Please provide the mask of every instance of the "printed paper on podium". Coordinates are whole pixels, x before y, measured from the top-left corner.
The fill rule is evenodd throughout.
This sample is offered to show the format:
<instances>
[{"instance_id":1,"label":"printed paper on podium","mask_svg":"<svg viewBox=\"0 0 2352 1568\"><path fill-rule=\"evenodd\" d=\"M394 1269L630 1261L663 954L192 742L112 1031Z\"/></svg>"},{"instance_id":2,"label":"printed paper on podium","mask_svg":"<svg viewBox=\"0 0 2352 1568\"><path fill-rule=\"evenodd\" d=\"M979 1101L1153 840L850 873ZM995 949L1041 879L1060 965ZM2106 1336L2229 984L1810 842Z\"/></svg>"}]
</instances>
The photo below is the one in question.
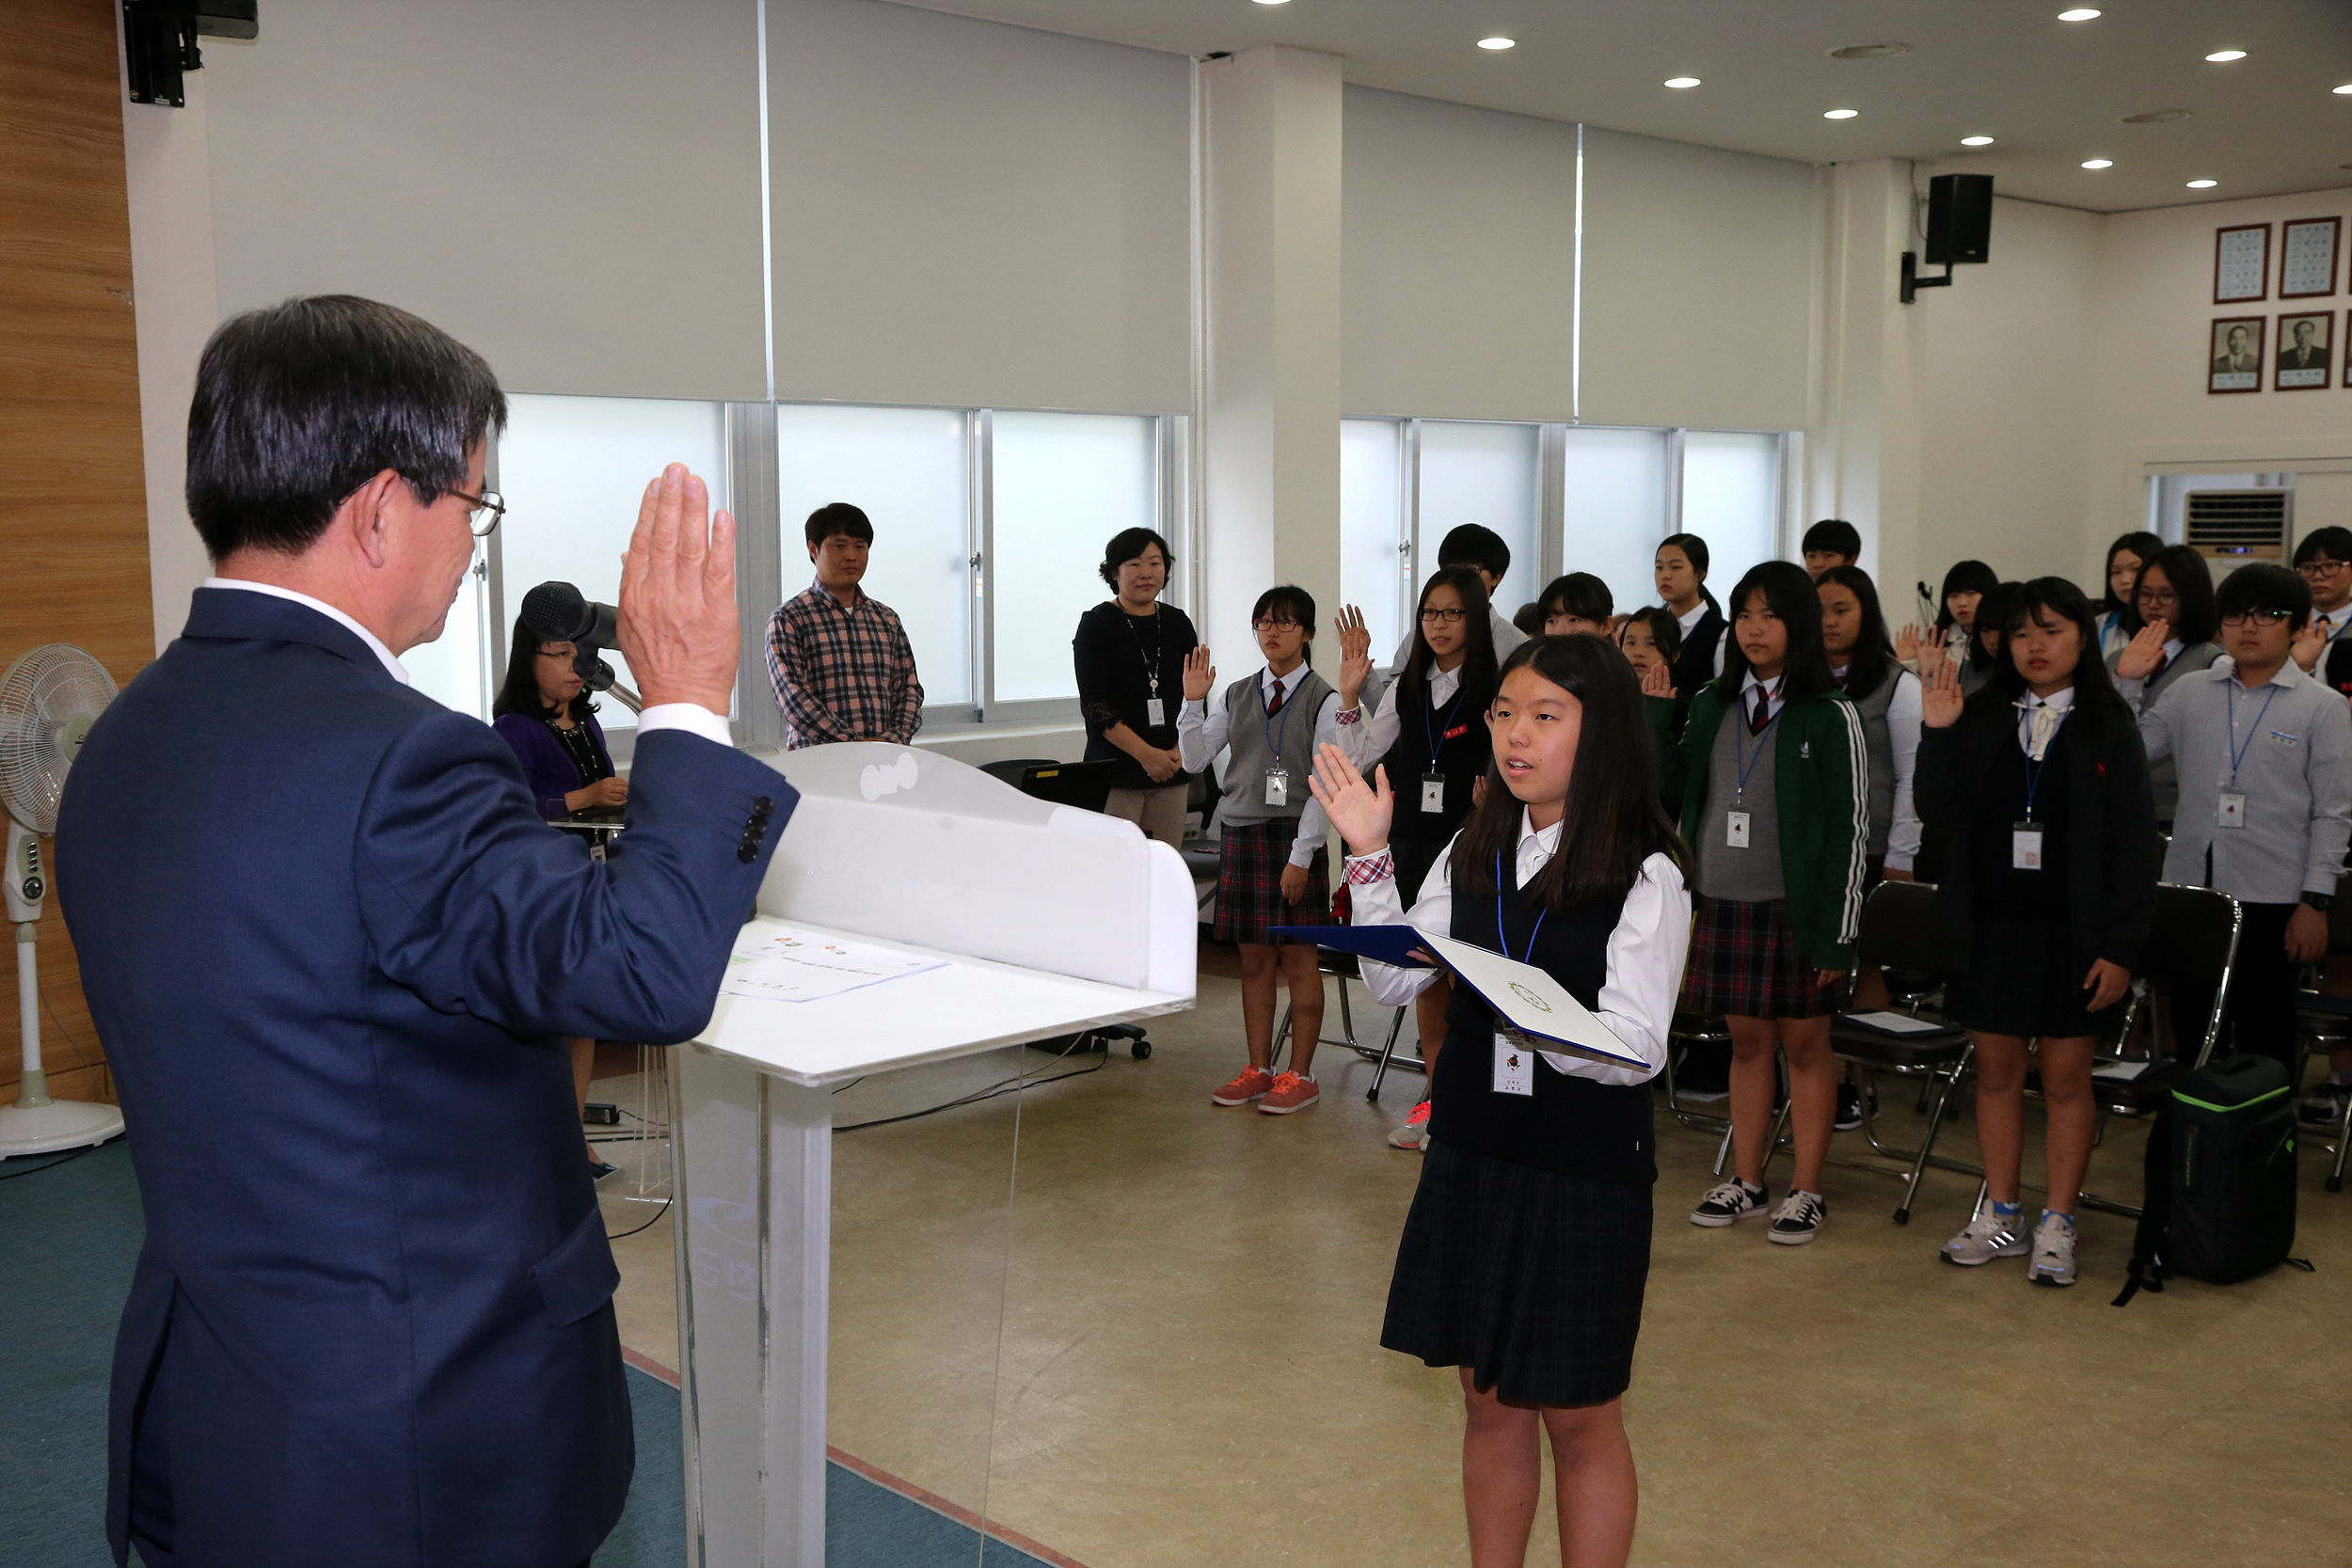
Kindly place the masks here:
<instances>
[{"instance_id":1,"label":"printed paper on podium","mask_svg":"<svg viewBox=\"0 0 2352 1568\"><path fill-rule=\"evenodd\" d=\"M1536 1042L1538 1049L1556 1049L1599 1061L1647 1070L1648 1065L1545 971L1471 944L1422 931L1424 941L1458 976L1492 1006L1511 1027Z\"/></svg>"}]
</instances>

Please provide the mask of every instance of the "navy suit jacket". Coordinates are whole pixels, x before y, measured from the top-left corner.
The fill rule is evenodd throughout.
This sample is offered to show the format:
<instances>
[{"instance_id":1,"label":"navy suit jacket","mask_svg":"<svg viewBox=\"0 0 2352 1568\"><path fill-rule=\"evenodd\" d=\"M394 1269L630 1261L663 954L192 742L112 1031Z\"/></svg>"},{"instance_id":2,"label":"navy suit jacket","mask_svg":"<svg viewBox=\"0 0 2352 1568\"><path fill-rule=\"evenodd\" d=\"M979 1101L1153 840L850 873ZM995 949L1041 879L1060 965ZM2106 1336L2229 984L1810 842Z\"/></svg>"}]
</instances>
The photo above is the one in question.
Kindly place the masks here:
<instances>
[{"instance_id":1,"label":"navy suit jacket","mask_svg":"<svg viewBox=\"0 0 2352 1568\"><path fill-rule=\"evenodd\" d=\"M122 1562L133 1517L185 1568L573 1568L601 1542L621 1511L634 1457L612 1294L618 1278L581 1147L564 1035L674 1043L701 1029L795 793L771 768L690 733L660 731L640 740L628 827L602 863L539 816L508 746L489 728L400 685L351 631L303 605L242 590L199 590L185 631L98 720L69 777L56 842L59 893L127 1120L149 1230L118 1336L110 1427L109 1539Z\"/></svg>"}]
</instances>

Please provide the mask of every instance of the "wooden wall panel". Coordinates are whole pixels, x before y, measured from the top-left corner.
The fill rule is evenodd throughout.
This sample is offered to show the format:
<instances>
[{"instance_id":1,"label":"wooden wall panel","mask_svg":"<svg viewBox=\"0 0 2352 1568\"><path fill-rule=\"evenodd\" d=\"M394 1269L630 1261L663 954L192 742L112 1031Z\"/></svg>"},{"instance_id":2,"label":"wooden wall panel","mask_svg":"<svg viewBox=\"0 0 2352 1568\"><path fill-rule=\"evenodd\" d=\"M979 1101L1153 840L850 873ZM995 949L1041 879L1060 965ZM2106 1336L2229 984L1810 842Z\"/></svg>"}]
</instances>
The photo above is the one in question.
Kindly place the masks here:
<instances>
[{"instance_id":1,"label":"wooden wall panel","mask_svg":"<svg viewBox=\"0 0 2352 1568\"><path fill-rule=\"evenodd\" d=\"M65 641L87 649L125 683L151 657L151 619L127 197L114 8L108 0L7 0L7 48L0 51L0 667L32 644ZM108 1099L111 1095L64 922L53 897L40 927L44 1053L55 1094ZM0 1097L19 1075L17 1011L12 994L0 1012Z\"/></svg>"}]
</instances>

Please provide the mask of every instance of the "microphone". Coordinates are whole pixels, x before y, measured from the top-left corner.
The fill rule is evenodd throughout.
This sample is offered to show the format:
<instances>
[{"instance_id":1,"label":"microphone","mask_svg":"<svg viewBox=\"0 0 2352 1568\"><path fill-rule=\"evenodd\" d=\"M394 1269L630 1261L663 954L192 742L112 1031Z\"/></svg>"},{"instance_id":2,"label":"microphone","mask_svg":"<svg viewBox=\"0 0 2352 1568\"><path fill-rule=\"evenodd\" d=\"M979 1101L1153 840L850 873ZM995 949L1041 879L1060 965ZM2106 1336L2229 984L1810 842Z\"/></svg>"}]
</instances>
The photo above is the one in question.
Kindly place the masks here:
<instances>
[{"instance_id":1,"label":"microphone","mask_svg":"<svg viewBox=\"0 0 2352 1568\"><path fill-rule=\"evenodd\" d=\"M609 691L634 711L643 707L634 691L616 684L615 671L598 655L601 649L612 645L617 636L617 608L585 598L573 583L551 580L534 586L524 595L519 619L544 641L571 641L577 646L574 666L589 691Z\"/></svg>"}]
</instances>

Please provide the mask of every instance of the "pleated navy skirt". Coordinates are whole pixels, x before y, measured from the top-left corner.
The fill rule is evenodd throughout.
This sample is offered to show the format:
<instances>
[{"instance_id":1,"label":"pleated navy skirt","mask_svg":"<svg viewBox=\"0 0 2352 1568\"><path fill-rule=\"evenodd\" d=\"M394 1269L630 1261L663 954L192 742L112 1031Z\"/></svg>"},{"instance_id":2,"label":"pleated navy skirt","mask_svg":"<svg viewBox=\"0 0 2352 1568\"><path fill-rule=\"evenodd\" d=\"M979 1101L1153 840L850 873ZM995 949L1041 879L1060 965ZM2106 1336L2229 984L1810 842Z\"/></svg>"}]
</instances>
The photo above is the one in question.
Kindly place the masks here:
<instances>
[{"instance_id":1,"label":"pleated navy skirt","mask_svg":"<svg viewBox=\"0 0 2352 1568\"><path fill-rule=\"evenodd\" d=\"M1598 1181L1503 1162L1431 1140L1401 1242L1380 1340L1385 1348L1420 1357L1430 1367L1470 1367L1476 1386L1516 1404L1568 1407L1602 1404L1629 1387L1649 1264L1652 1215L1651 1186Z\"/></svg>"}]
</instances>

